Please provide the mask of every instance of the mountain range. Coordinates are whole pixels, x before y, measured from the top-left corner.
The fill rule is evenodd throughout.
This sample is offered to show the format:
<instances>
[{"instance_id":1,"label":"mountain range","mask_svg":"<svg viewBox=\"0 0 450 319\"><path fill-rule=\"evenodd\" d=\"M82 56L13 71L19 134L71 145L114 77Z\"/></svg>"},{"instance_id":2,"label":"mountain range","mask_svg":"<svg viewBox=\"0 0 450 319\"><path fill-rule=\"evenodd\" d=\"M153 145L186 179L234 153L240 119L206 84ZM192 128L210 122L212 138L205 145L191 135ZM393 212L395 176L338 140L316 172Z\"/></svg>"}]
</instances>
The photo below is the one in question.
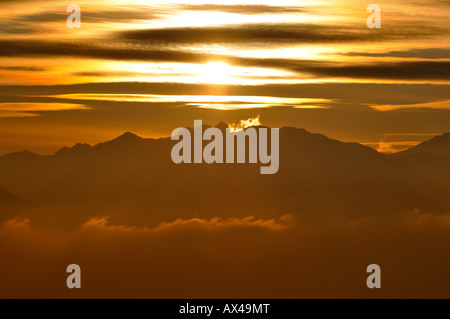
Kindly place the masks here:
<instances>
[{"instance_id":1,"label":"mountain range","mask_svg":"<svg viewBox=\"0 0 450 319\"><path fill-rule=\"evenodd\" d=\"M272 219L287 214L300 215L307 219L330 218L344 218L348 219L397 214L417 210L438 214L450 211L450 133L443 134L400 153L382 154L371 148L355 143L345 143L293 127L282 127L280 131L280 169L275 175L260 175L259 164L174 164L169 156L176 141L166 138L155 139L143 138L128 132L112 140L92 146L87 144L77 144L72 147L64 147L51 156L43 156L25 151L0 156L0 220L7 220L14 216L29 217L37 225L52 225L56 227L75 227L92 217L109 216L112 221L123 224L148 225L178 218L244 217L251 215ZM215 127L223 129L225 124L221 123Z\"/></svg>"}]
</instances>

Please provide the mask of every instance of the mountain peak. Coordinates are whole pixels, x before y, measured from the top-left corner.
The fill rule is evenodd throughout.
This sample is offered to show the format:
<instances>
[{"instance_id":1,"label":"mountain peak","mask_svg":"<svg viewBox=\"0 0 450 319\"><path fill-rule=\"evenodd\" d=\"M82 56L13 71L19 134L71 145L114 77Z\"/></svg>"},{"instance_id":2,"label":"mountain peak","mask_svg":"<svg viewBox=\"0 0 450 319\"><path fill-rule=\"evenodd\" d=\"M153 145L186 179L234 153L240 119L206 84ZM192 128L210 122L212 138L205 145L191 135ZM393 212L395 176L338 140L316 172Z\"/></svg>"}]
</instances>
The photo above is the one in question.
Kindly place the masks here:
<instances>
[{"instance_id":1,"label":"mountain peak","mask_svg":"<svg viewBox=\"0 0 450 319\"><path fill-rule=\"evenodd\" d=\"M65 146L55 153L55 156L67 156L71 154L77 153L81 153L80 154L89 150L92 148L91 145L83 143L78 143L71 147L67 147Z\"/></svg>"},{"instance_id":2,"label":"mountain peak","mask_svg":"<svg viewBox=\"0 0 450 319\"><path fill-rule=\"evenodd\" d=\"M19 160L21 159L26 160L31 159L38 158L42 157L39 154L33 153L27 150L23 151L15 152L7 154L0 156L0 157L6 159Z\"/></svg>"},{"instance_id":3,"label":"mountain peak","mask_svg":"<svg viewBox=\"0 0 450 319\"><path fill-rule=\"evenodd\" d=\"M222 121L218 123L215 127L221 129L219 130L224 130L229 127L228 126L228 125Z\"/></svg>"},{"instance_id":4,"label":"mountain peak","mask_svg":"<svg viewBox=\"0 0 450 319\"><path fill-rule=\"evenodd\" d=\"M409 155L422 153L426 153L434 155L441 157L450 159L450 133L446 133L439 135L435 136L429 140L421 143L411 148L404 151L398 153L400 156L405 155Z\"/></svg>"},{"instance_id":5,"label":"mountain peak","mask_svg":"<svg viewBox=\"0 0 450 319\"><path fill-rule=\"evenodd\" d=\"M118 137L113 140L133 141L136 140L141 140L142 138L135 134L130 132L126 132L124 133Z\"/></svg>"},{"instance_id":6,"label":"mountain peak","mask_svg":"<svg viewBox=\"0 0 450 319\"><path fill-rule=\"evenodd\" d=\"M440 137L444 140L444 139L450 141L450 132L446 132L448 133L444 133L441 135L437 137Z\"/></svg>"},{"instance_id":7,"label":"mountain peak","mask_svg":"<svg viewBox=\"0 0 450 319\"><path fill-rule=\"evenodd\" d=\"M129 132L126 132L112 140L101 143L98 144L93 147L96 149L101 149L113 147L121 147L125 146L126 147L130 145L136 145L141 143L139 142L145 141L145 139L133 133Z\"/></svg>"}]
</instances>

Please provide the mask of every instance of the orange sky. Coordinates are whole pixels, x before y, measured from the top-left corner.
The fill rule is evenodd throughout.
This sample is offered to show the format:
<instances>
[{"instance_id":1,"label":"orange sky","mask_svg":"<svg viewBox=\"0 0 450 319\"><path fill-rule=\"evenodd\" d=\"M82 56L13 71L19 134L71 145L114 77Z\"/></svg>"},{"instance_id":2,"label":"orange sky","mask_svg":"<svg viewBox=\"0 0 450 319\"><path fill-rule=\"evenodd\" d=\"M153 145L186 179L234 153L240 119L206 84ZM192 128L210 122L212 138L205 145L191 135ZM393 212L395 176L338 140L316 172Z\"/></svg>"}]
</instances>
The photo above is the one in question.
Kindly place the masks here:
<instances>
[{"instance_id":1,"label":"orange sky","mask_svg":"<svg viewBox=\"0 0 450 319\"><path fill-rule=\"evenodd\" d=\"M441 133L450 131L450 93L449 86L450 60L448 2L439 0L425 1L382 1L377 3L382 9L382 29L368 29L366 25L368 1L306 1L260 1L158 1L77 1L81 8L81 29L69 29L66 24L66 1L24 1L1 1L0 9L0 154L26 149L45 154L53 153L63 146L78 142L97 143L129 131L145 136L168 136L175 127L192 125L194 119L202 119L205 123L234 122L259 115L263 123L274 127L289 126L303 127L341 140L361 142L384 151L403 149Z\"/></svg>"}]
</instances>

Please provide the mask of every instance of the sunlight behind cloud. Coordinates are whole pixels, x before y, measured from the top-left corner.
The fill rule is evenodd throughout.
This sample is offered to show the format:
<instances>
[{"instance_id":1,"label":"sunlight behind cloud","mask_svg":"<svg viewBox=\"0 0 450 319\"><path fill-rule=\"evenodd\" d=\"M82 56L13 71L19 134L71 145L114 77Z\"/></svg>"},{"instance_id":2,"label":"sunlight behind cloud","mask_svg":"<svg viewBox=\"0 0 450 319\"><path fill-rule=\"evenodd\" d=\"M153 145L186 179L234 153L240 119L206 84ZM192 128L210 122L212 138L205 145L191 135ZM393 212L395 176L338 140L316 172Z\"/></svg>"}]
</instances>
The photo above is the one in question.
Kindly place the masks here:
<instances>
[{"instance_id":1,"label":"sunlight behind cloud","mask_svg":"<svg viewBox=\"0 0 450 319\"><path fill-rule=\"evenodd\" d=\"M45 97L60 98L79 100L107 101L128 102L159 103L174 103L176 102L183 103L187 106L193 106L201 108L208 108L225 110L229 110L245 108L263 108L279 106L286 106L294 108L324 108L333 101L329 99L309 98L292 98L282 97L260 96L202 95L164 95L142 94L63 94L59 95L50 95Z\"/></svg>"},{"instance_id":2,"label":"sunlight behind cloud","mask_svg":"<svg viewBox=\"0 0 450 319\"><path fill-rule=\"evenodd\" d=\"M260 120L260 115L255 116L257 117L250 118L246 120L241 120L239 123L235 124L237 123L228 124L228 128L229 127L231 132L238 132L249 127L256 126L261 126L262 124Z\"/></svg>"},{"instance_id":3,"label":"sunlight behind cloud","mask_svg":"<svg viewBox=\"0 0 450 319\"><path fill-rule=\"evenodd\" d=\"M232 73L232 71L230 67L227 63L223 62L207 62L203 67L203 73L205 78L205 82L214 84L227 82L227 81L229 77Z\"/></svg>"},{"instance_id":4,"label":"sunlight behind cloud","mask_svg":"<svg viewBox=\"0 0 450 319\"><path fill-rule=\"evenodd\" d=\"M443 101L433 102L423 103L411 104L389 105L371 105L371 107L378 111L389 111L403 109L415 109L413 108L420 109L450 109L450 100L445 100Z\"/></svg>"},{"instance_id":5,"label":"sunlight behind cloud","mask_svg":"<svg viewBox=\"0 0 450 319\"><path fill-rule=\"evenodd\" d=\"M45 111L56 111L71 110L88 109L88 107L79 104L61 103L0 103L0 111L17 112L31 112L36 111L34 112Z\"/></svg>"}]
</instances>

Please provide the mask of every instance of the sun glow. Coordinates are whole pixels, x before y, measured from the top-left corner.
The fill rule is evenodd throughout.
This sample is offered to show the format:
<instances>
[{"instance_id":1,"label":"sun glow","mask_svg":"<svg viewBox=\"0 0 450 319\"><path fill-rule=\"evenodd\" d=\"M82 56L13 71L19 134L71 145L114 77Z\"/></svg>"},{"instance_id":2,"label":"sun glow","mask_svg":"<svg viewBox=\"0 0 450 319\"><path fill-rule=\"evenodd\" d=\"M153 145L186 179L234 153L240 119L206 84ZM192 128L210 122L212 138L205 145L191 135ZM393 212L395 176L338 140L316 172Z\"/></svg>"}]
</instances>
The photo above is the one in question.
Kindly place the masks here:
<instances>
[{"instance_id":1,"label":"sun glow","mask_svg":"<svg viewBox=\"0 0 450 319\"><path fill-rule=\"evenodd\" d=\"M229 79L232 74L232 68L227 63L223 62L207 62L203 67L202 73L204 80L204 82L214 84L226 83Z\"/></svg>"}]
</instances>

